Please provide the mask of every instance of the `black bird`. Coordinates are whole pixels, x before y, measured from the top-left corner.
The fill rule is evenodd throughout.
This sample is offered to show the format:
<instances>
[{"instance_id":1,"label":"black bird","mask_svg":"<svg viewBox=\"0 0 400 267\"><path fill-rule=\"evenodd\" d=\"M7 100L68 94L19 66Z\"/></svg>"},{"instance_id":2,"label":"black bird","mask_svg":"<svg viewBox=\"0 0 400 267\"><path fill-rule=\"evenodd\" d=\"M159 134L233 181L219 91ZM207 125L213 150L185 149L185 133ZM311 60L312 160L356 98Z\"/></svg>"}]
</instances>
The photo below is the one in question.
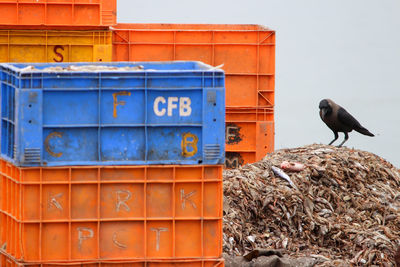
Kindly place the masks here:
<instances>
[{"instance_id":1,"label":"black bird","mask_svg":"<svg viewBox=\"0 0 400 267\"><path fill-rule=\"evenodd\" d=\"M320 116L325 123L334 133L335 138L328 144L330 145L338 139L338 132L344 132L345 137L342 143L340 143L338 147L340 147L349 139L348 133L354 130L362 134L369 136L375 136L365 128L350 114L346 110L329 99L324 99L319 102Z\"/></svg>"}]
</instances>

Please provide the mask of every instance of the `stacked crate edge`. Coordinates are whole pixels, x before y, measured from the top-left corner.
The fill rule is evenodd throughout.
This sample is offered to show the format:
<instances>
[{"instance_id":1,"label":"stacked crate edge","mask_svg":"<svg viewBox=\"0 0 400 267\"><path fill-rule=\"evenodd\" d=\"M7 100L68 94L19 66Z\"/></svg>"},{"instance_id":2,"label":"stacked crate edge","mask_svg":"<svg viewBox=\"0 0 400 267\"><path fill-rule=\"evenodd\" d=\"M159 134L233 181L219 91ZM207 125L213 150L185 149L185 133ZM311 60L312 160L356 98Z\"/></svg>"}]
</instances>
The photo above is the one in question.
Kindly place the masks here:
<instances>
[{"instance_id":1,"label":"stacked crate edge","mask_svg":"<svg viewBox=\"0 0 400 267\"><path fill-rule=\"evenodd\" d=\"M102 266L127 264L141 266L223 266L222 251L222 216L223 204L222 172L224 160L224 125L225 121L224 72L200 62L188 61L168 62L141 62L32 64L26 63L0 64L1 114L0 128L1 136L0 184L0 230L1 260L11 266L24 266L52 264L98 264Z\"/></svg>"},{"instance_id":2,"label":"stacked crate edge","mask_svg":"<svg viewBox=\"0 0 400 267\"><path fill-rule=\"evenodd\" d=\"M120 62L107 63L113 60L113 28L116 24L116 0L46 0L30 1L10 0L0 2L0 62L14 62L0 64L0 219L0 266L101 266L105 267L142 266L162 267L167 266L224 266L222 255L222 217L223 203L222 170L225 163L225 71L202 62L210 63L203 57L194 58L180 57L132 60L130 51ZM270 74L263 74L261 68L256 77L266 77L271 85ZM243 95L242 103L249 103L255 99ZM267 101L271 101L271 90L265 91ZM238 96L230 95L226 99L230 103Z\"/></svg>"}]
</instances>

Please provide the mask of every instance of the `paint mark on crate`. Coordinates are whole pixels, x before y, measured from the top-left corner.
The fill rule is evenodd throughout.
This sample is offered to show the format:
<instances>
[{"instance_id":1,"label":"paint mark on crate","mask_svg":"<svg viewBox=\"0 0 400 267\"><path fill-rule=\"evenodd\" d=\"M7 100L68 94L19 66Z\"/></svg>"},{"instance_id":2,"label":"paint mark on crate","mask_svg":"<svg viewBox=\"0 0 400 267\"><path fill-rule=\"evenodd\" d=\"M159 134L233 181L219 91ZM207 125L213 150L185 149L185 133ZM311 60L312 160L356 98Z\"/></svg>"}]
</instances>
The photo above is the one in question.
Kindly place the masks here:
<instances>
[{"instance_id":1,"label":"paint mark on crate","mask_svg":"<svg viewBox=\"0 0 400 267\"><path fill-rule=\"evenodd\" d=\"M160 249L160 244L161 232L167 232L168 230L168 228L160 227L158 228L150 228L151 231L155 231L156 233L156 251L159 251Z\"/></svg>"},{"instance_id":2,"label":"paint mark on crate","mask_svg":"<svg viewBox=\"0 0 400 267\"><path fill-rule=\"evenodd\" d=\"M238 167L243 165L244 161L240 153L234 152L226 152L225 165L228 168L238 168Z\"/></svg>"},{"instance_id":3,"label":"paint mark on crate","mask_svg":"<svg viewBox=\"0 0 400 267\"><path fill-rule=\"evenodd\" d=\"M125 210L129 212L130 210L130 208L126 202L132 197L132 193L128 190L117 190L116 193L117 202L116 205L116 211L119 212L121 207L121 206L125 208Z\"/></svg>"},{"instance_id":4,"label":"paint mark on crate","mask_svg":"<svg viewBox=\"0 0 400 267\"><path fill-rule=\"evenodd\" d=\"M183 133L182 138L181 144L182 152L182 156L185 157L191 157L195 155L197 153L198 149L197 145L198 141L198 137L196 135L189 132L185 133ZM190 148L192 149L187 149Z\"/></svg>"},{"instance_id":5,"label":"paint mark on crate","mask_svg":"<svg viewBox=\"0 0 400 267\"><path fill-rule=\"evenodd\" d=\"M81 250L83 241L90 239L94 237L94 233L93 229L86 227L79 227L77 228L78 232L78 249Z\"/></svg>"},{"instance_id":6,"label":"paint mark on crate","mask_svg":"<svg viewBox=\"0 0 400 267\"><path fill-rule=\"evenodd\" d=\"M56 62L62 62L64 61L64 57L60 51L58 50L60 50L64 51L64 47L60 45L56 45L53 50L55 55L59 57L58 58L54 58L52 59Z\"/></svg>"},{"instance_id":7,"label":"paint mark on crate","mask_svg":"<svg viewBox=\"0 0 400 267\"><path fill-rule=\"evenodd\" d=\"M52 196L49 197L49 209L50 209L52 205L57 209L61 211L63 211L63 208L60 202L57 201L57 199L61 198L63 195L63 193L59 193L59 194Z\"/></svg>"},{"instance_id":8,"label":"paint mark on crate","mask_svg":"<svg viewBox=\"0 0 400 267\"><path fill-rule=\"evenodd\" d=\"M233 123L230 123L226 124L226 133L225 140L226 144L232 145L240 143L242 141L242 137L243 137L240 133L241 127L240 127Z\"/></svg>"},{"instance_id":9,"label":"paint mark on crate","mask_svg":"<svg viewBox=\"0 0 400 267\"><path fill-rule=\"evenodd\" d=\"M196 194L196 190L192 191L187 194L185 194L184 189L181 189L180 192L180 198L182 203L181 204L182 210L185 210L186 206L186 202L189 202L195 210L197 207L196 205L190 198Z\"/></svg>"},{"instance_id":10,"label":"paint mark on crate","mask_svg":"<svg viewBox=\"0 0 400 267\"><path fill-rule=\"evenodd\" d=\"M113 235L112 240L113 242L118 248L123 249L127 249L127 246L126 245L119 242L117 237L118 237L119 232L115 232Z\"/></svg>"},{"instance_id":11,"label":"paint mark on crate","mask_svg":"<svg viewBox=\"0 0 400 267\"><path fill-rule=\"evenodd\" d=\"M190 116L192 112L191 103L191 99L188 97L168 97L167 100L162 96L158 96L155 100L153 105L153 109L155 114L160 117L165 115L166 114L166 112L169 117L173 116L173 111L178 108L177 102L179 102L179 116L184 117ZM164 104L168 103L166 108L162 106L160 109L160 104L166 105Z\"/></svg>"},{"instance_id":12,"label":"paint mark on crate","mask_svg":"<svg viewBox=\"0 0 400 267\"><path fill-rule=\"evenodd\" d=\"M63 133L61 132L51 132L46 138L44 142L44 145L46 150L51 156L56 157L61 157L63 153L62 152L58 152L58 153L53 151L52 147L50 145L50 139L58 137L58 138L62 138L63 137Z\"/></svg>"},{"instance_id":13,"label":"paint mark on crate","mask_svg":"<svg viewBox=\"0 0 400 267\"><path fill-rule=\"evenodd\" d=\"M111 94L113 95L113 117L116 118L117 118L117 106L121 105L122 106L126 105L126 101L118 101L117 97L120 96L131 96L131 92L123 91L121 91L119 92Z\"/></svg>"}]
</instances>

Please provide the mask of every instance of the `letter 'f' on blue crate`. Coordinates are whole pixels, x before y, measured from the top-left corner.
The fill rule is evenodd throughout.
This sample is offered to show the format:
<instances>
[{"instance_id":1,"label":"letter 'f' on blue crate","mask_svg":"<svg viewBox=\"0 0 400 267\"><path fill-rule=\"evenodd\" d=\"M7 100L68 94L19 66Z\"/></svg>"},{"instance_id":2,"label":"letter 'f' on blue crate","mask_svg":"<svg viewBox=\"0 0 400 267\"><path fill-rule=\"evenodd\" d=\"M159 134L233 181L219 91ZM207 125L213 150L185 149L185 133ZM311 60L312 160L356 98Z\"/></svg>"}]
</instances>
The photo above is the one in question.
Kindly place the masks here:
<instances>
[{"instance_id":1,"label":"letter 'f' on blue crate","mask_svg":"<svg viewBox=\"0 0 400 267\"><path fill-rule=\"evenodd\" d=\"M186 164L224 164L225 116L225 78L223 70L217 69L200 62L182 61L169 62L81 63L45 64L0 64L1 86L1 157L18 166L105 165Z\"/></svg>"}]
</instances>

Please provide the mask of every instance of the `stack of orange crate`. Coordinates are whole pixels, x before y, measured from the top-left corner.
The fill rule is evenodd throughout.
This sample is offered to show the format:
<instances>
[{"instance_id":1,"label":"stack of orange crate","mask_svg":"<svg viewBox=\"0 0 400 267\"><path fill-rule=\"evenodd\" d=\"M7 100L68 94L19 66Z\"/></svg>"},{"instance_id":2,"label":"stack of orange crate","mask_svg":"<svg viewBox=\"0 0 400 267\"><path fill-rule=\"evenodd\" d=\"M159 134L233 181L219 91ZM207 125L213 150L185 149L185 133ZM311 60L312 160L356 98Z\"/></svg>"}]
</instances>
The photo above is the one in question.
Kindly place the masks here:
<instances>
[{"instance_id":1,"label":"stack of orange crate","mask_svg":"<svg viewBox=\"0 0 400 267\"><path fill-rule=\"evenodd\" d=\"M268 153L274 151L274 98L275 76L275 32L260 25L176 24L117 24L113 29L113 61L148 61L171 60L198 60L213 66L223 65L226 76L226 167L235 167L260 160Z\"/></svg>"},{"instance_id":2,"label":"stack of orange crate","mask_svg":"<svg viewBox=\"0 0 400 267\"><path fill-rule=\"evenodd\" d=\"M198 165L99 166L34 167L20 168L1 159L0 172L1 176L0 187L1 191L0 234L1 249L0 266L99 266L121 267L126 266L151 266L155 267L176 266L196 266L200 267L223 266L222 251L222 166Z\"/></svg>"},{"instance_id":3,"label":"stack of orange crate","mask_svg":"<svg viewBox=\"0 0 400 267\"><path fill-rule=\"evenodd\" d=\"M109 166L18 167L2 159L0 165L0 266L88 266L118 267L129 266L150 266L154 267L175 266L223 266L222 251L222 166L199 165ZM116 24L116 0L0 0L0 62L106 62L112 60L112 33L108 26Z\"/></svg>"}]
</instances>

